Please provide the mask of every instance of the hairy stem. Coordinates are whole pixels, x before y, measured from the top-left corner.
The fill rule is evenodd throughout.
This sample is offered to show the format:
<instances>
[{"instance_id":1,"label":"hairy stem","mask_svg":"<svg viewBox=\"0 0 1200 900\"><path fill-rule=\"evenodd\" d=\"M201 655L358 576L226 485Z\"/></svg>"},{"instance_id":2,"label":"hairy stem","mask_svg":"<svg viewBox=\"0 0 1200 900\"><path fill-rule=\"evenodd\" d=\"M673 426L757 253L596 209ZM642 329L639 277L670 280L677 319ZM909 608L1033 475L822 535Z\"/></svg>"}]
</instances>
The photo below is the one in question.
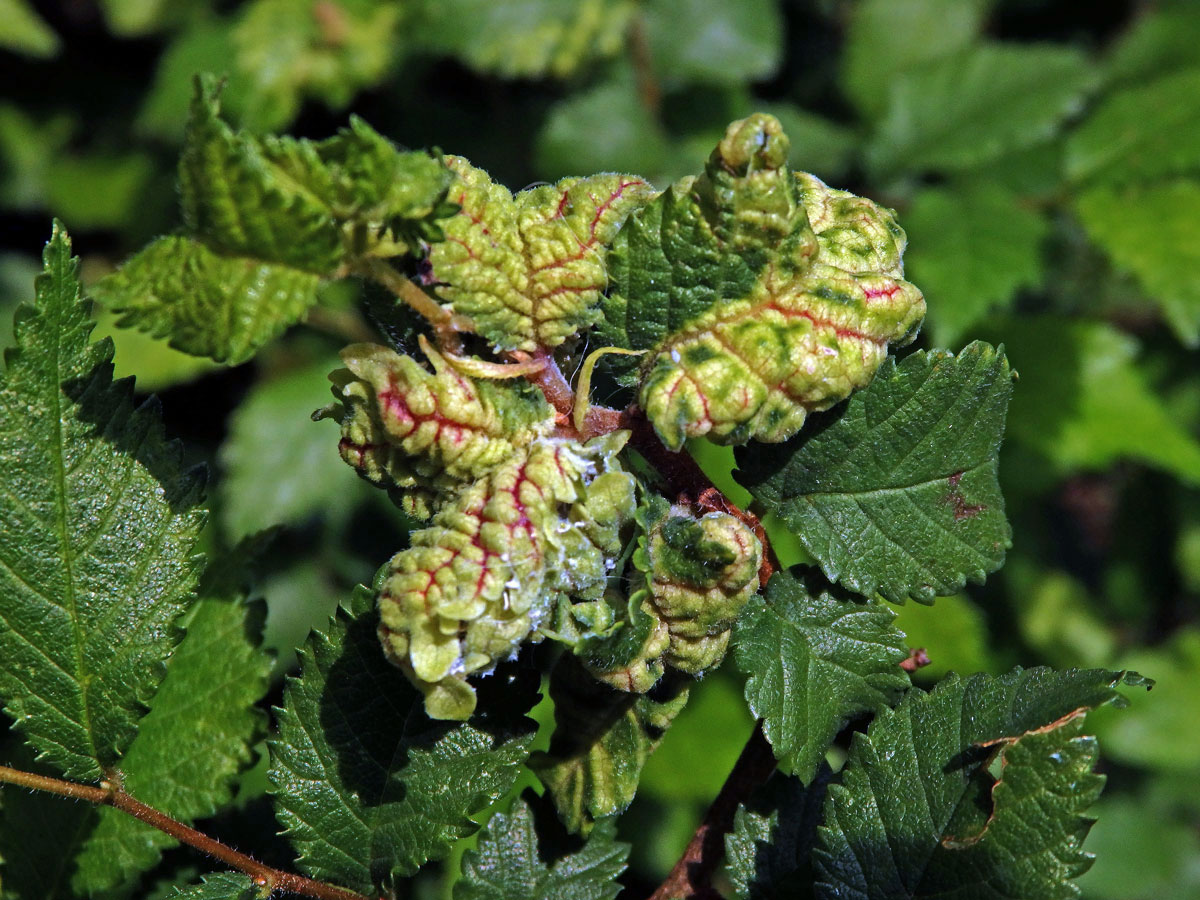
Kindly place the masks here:
<instances>
[{"instance_id":1,"label":"hairy stem","mask_svg":"<svg viewBox=\"0 0 1200 900\"><path fill-rule=\"evenodd\" d=\"M766 781L776 767L775 756L758 723L733 768L675 866L649 900L717 900L720 896L711 885L711 878L725 855L724 836L730 831L738 807L756 787Z\"/></svg>"},{"instance_id":2,"label":"hairy stem","mask_svg":"<svg viewBox=\"0 0 1200 900\"><path fill-rule=\"evenodd\" d=\"M460 354L462 350L461 334L474 332L474 324L469 318L455 314L444 308L417 285L384 260L375 258L361 260L357 267L358 273L376 281L389 290L430 323L434 330L440 347L448 352Z\"/></svg>"},{"instance_id":3,"label":"hairy stem","mask_svg":"<svg viewBox=\"0 0 1200 900\"><path fill-rule=\"evenodd\" d=\"M0 766L0 782L96 804L112 806L249 876L254 883L271 891L279 891L324 900L366 900L360 894L265 865L139 801L124 790L117 781L103 781L98 785L87 785Z\"/></svg>"}]
</instances>

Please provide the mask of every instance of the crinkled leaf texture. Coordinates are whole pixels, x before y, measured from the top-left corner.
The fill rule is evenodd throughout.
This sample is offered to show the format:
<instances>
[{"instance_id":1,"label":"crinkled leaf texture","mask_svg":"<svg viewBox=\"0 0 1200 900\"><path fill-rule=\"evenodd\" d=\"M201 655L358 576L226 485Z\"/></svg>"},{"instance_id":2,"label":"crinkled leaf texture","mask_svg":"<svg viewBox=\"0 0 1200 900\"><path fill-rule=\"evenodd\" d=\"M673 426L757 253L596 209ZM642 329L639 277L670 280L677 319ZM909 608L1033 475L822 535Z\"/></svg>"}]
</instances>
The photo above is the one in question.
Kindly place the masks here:
<instances>
[{"instance_id":1,"label":"crinkled leaf texture","mask_svg":"<svg viewBox=\"0 0 1200 900\"><path fill-rule=\"evenodd\" d=\"M978 581L999 567L1012 540L997 479L997 455L1014 377L1001 350L976 341L956 355L944 351L916 352L898 363L888 360L869 387L853 395L845 407L826 415L815 429L799 436L779 453L768 455L739 449L737 478L769 511L778 514L820 564L827 577L857 592L902 603L909 597L925 603L961 588L968 579Z\"/></svg>"},{"instance_id":2,"label":"crinkled leaf texture","mask_svg":"<svg viewBox=\"0 0 1200 900\"><path fill-rule=\"evenodd\" d=\"M318 142L274 137L261 138L235 131L220 118L219 88L210 77L198 80L179 172L186 234L159 238L96 286L97 298L122 316L118 323L168 338L176 349L233 364L246 360L263 344L300 318L316 301L320 280L342 274L354 261L367 256L394 256L408 252L419 238L437 238L436 218L453 210L443 203L450 176L443 163L421 152L402 153L359 119L331 139Z\"/></svg>"},{"instance_id":3,"label":"crinkled leaf texture","mask_svg":"<svg viewBox=\"0 0 1200 900\"><path fill-rule=\"evenodd\" d=\"M447 197L462 208L444 222L445 240L430 247L431 276L441 296L460 314L471 317L479 333L501 349L529 351L556 347L584 327L594 324L601 314L596 305L608 284L606 249L630 212L648 200L654 189L637 177L613 174L564 179L557 184L541 186L514 194L459 157L447 160L456 177Z\"/></svg>"},{"instance_id":4,"label":"crinkled leaf texture","mask_svg":"<svg viewBox=\"0 0 1200 900\"><path fill-rule=\"evenodd\" d=\"M610 824L595 829L581 849L548 862L544 859L532 810L523 799L518 799L508 813L496 813L482 833L477 848L464 856L462 878L454 885L453 900L614 900L622 888L617 879L625 868L630 845L614 841L615 828Z\"/></svg>"},{"instance_id":5,"label":"crinkled leaf texture","mask_svg":"<svg viewBox=\"0 0 1200 900\"><path fill-rule=\"evenodd\" d=\"M18 728L39 752L70 778L93 781L118 762L136 736L137 724L166 673L166 661L180 638L174 622L193 597L199 561L193 550L205 517L199 506L200 479L182 467L178 448L166 441L154 401L135 409L131 382L111 382L111 341L88 344L93 322L80 292L68 236L58 224L46 248L35 303L17 310L16 349L5 352L6 371L0 378L0 430L6 449L0 456L0 660L0 695Z\"/></svg>"},{"instance_id":6,"label":"crinkled leaf texture","mask_svg":"<svg viewBox=\"0 0 1200 900\"><path fill-rule=\"evenodd\" d=\"M755 599L735 625L734 644L738 667L747 674L746 695L751 711L763 721L764 731L783 767L807 783L815 776L833 739L851 717L887 708L909 686L909 678L898 665L907 655L903 634L892 624L896 614L879 601L859 598L842 591L814 588L789 571L774 574L764 594Z\"/></svg>"},{"instance_id":7,"label":"crinkled leaf texture","mask_svg":"<svg viewBox=\"0 0 1200 900\"><path fill-rule=\"evenodd\" d=\"M1100 670L1040 670L1016 670L1004 676L948 677L930 693L912 690L895 710L879 714L865 734L856 735L839 785L830 788L815 856L819 898L1015 898L1076 898L1079 890L1069 882L1090 866L1090 857L1080 849L1092 821L1082 814L1098 794L1104 779L1090 772L1096 756L1094 739L1081 736L1081 713L1102 704L1121 700L1115 686L1145 684L1138 676ZM998 753L999 778L990 764Z\"/></svg>"},{"instance_id":8,"label":"crinkled leaf texture","mask_svg":"<svg viewBox=\"0 0 1200 900\"><path fill-rule=\"evenodd\" d=\"M480 688L507 691L503 712L477 717L470 723L435 722L424 716L422 698L398 669L387 662L380 647L372 592L360 587L325 632L314 633L301 654L301 675L289 680L279 718L279 735L273 740L270 776L279 816L306 872L365 893L387 887L399 876L411 875L423 862L444 856L455 840L476 830L470 818L506 792L514 784L536 727L518 708L524 698L531 707L533 699L498 672Z\"/></svg>"},{"instance_id":9,"label":"crinkled leaf texture","mask_svg":"<svg viewBox=\"0 0 1200 900\"><path fill-rule=\"evenodd\" d=\"M902 277L901 257L906 238L888 210L787 168L789 142L776 118L758 114L730 125L699 178L684 178L632 215L615 239L608 259L612 283L598 332L609 343L646 352L641 366L638 400L665 446L677 450L688 437L707 436L720 443L781 442L796 433L809 412L830 407L869 382L891 343L911 341L926 311L920 292Z\"/></svg>"},{"instance_id":10,"label":"crinkled leaf texture","mask_svg":"<svg viewBox=\"0 0 1200 900\"><path fill-rule=\"evenodd\" d=\"M806 787L797 779L777 773L757 791L752 800L736 811L732 830L725 836L726 856L725 871L732 885L734 900L781 900L812 894L811 853L816 837L831 772L827 765L821 765L811 785Z\"/></svg>"}]
</instances>

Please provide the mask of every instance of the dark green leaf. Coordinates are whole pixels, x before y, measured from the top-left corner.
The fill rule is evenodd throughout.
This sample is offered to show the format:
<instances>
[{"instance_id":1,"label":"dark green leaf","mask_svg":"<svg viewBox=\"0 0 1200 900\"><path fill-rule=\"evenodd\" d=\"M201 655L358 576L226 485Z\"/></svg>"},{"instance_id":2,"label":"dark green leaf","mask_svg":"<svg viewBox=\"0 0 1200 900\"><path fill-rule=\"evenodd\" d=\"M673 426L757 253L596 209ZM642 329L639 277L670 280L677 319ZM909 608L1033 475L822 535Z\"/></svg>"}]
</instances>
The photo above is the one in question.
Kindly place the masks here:
<instances>
[{"instance_id":1,"label":"dark green leaf","mask_svg":"<svg viewBox=\"0 0 1200 900\"><path fill-rule=\"evenodd\" d=\"M732 831L726 835L726 873L733 887L733 900L771 900L810 896L812 889L811 851L815 843L830 774L828 767L822 766L812 786L806 787L797 779L775 774L757 793L750 803L737 809Z\"/></svg>"},{"instance_id":2,"label":"dark green leaf","mask_svg":"<svg viewBox=\"0 0 1200 900\"><path fill-rule=\"evenodd\" d=\"M595 679L573 657L565 657L555 668L549 686L555 706L555 732L548 752L537 752L528 762L546 787L564 824L573 832L588 833L596 820L623 812L634 798L644 765L689 697L687 686L680 680L669 676L648 695L619 691Z\"/></svg>"},{"instance_id":3,"label":"dark green leaf","mask_svg":"<svg viewBox=\"0 0 1200 900\"><path fill-rule=\"evenodd\" d=\"M747 0L734 4L716 0L651 0L643 4L641 15L650 59L660 78L667 82L737 84L771 77L779 65L783 49L784 25L777 0Z\"/></svg>"},{"instance_id":4,"label":"dark green leaf","mask_svg":"<svg viewBox=\"0 0 1200 900\"><path fill-rule=\"evenodd\" d=\"M855 735L841 785L831 787L814 859L820 876L817 897L830 898L1071 898L1079 893L1067 880L1082 874L1091 860L1080 848L1091 821L1081 814L1097 795L1103 780L1090 772L1095 759L1095 739L1081 737L1082 711L1118 699L1115 688L1126 675L1100 670L1017 670L999 678L979 674L966 680L951 675L931 693L913 690L895 711L881 712L864 735ZM998 755L1001 768L998 780L989 764Z\"/></svg>"},{"instance_id":5,"label":"dark green leaf","mask_svg":"<svg viewBox=\"0 0 1200 900\"><path fill-rule=\"evenodd\" d=\"M964 53L943 58L897 76L891 87L888 108L866 153L869 166L882 176L904 169L963 169L978 166L1013 150L1034 145L1052 135L1064 118L1077 108L1096 77L1085 55L1073 47L996 44L984 44Z\"/></svg>"},{"instance_id":6,"label":"dark green leaf","mask_svg":"<svg viewBox=\"0 0 1200 900\"><path fill-rule=\"evenodd\" d=\"M1192 348L1200 343L1200 181L1180 179L1150 186L1131 185L1123 189L1099 187L1078 195L1075 207L1089 236L1105 251L1117 268L1133 275L1150 297L1158 303L1179 339Z\"/></svg>"},{"instance_id":7,"label":"dark green leaf","mask_svg":"<svg viewBox=\"0 0 1200 900\"><path fill-rule=\"evenodd\" d=\"M178 890L168 896L182 900L257 900L260 896L259 890L245 874L229 872L215 874L204 877L202 884Z\"/></svg>"},{"instance_id":8,"label":"dark green leaf","mask_svg":"<svg viewBox=\"0 0 1200 900\"><path fill-rule=\"evenodd\" d=\"M1002 352L976 341L956 355L943 351L913 353L899 363L886 361L869 387L854 394L845 407L825 415L815 430L804 432L770 456L740 450L738 478L769 511L779 514L819 562L828 577L857 592L901 602L910 597L925 602L960 589L968 580L980 581L1001 564L1011 538L997 479L997 455L1012 387L1012 373Z\"/></svg>"},{"instance_id":9,"label":"dark green leaf","mask_svg":"<svg viewBox=\"0 0 1200 900\"><path fill-rule=\"evenodd\" d=\"M1161 78L1143 86L1127 88L1116 92L1094 110L1067 142L1065 162L1066 174L1074 181L1090 181L1114 186L1192 172L1200 169L1200 68L1191 68Z\"/></svg>"},{"instance_id":10,"label":"dark green leaf","mask_svg":"<svg viewBox=\"0 0 1200 900\"><path fill-rule=\"evenodd\" d=\"M898 75L969 47L977 38L991 0L864 0L854 7L848 30L842 66L841 83L846 93L866 115L877 117L886 109L889 90Z\"/></svg>"},{"instance_id":11,"label":"dark green leaf","mask_svg":"<svg viewBox=\"0 0 1200 900\"><path fill-rule=\"evenodd\" d=\"M894 702L910 683L900 664L907 656L903 633L892 625L895 613L878 601L813 589L788 571L773 575L764 594L754 598L735 625L734 646L738 668L747 674L746 697L753 713L763 721L763 729L784 769L807 783L812 780L835 736L852 717L880 710Z\"/></svg>"},{"instance_id":12,"label":"dark green leaf","mask_svg":"<svg viewBox=\"0 0 1200 900\"><path fill-rule=\"evenodd\" d=\"M193 596L198 560L192 553L205 515L198 507L199 479L181 468L178 448L165 441L155 406L133 407L131 383L111 383L111 343L88 344L93 322L80 293L68 237L57 225L45 253L34 305L17 310L16 349L5 352L6 372L0 380L0 430L6 445L0 459L0 619L0 693L18 728L46 758L73 779L95 780L118 761L136 735L137 723L166 672L165 662L180 637L173 623Z\"/></svg>"},{"instance_id":13,"label":"dark green leaf","mask_svg":"<svg viewBox=\"0 0 1200 900\"><path fill-rule=\"evenodd\" d=\"M398 876L411 874L425 861L444 856L452 842L476 830L469 818L510 789L528 752L533 723L511 708L516 702L510 693L506 711L464 723L435 722L423 715L423 700L399 670L386 661L376 633L377 621L372 592L360 587L348 608L340 610L326 633L314 633L301 655L301 676L289 680L279 718L279 736L272 741L271 781L279 815L307 873L366 892L391 883Z\"/></svg>"},{"instance_id":14,"label":"dark green leaf","mask_svg":"<svg viewBox=\"0 0 1200 900\"><path fill-rule=\"evenodd\" d=\"M614 841L612 826L596 829L580 850L562 856L550 863L543 861L533 814L525 800L517 800L509 813L496 813L482 833L477 848L464 856L462 878L454 885L453 900L613 900L622 889L617 879L625 868L629 845Z\"/></svg>"},{"instance_id":15,"label":"dark green leaf","mask_svg":"<svg viewBox=\"0 0 1200 900\"><path fill-rule=\"evenodd\" d=\"M1010 305L1019 287L1038 287L1043 277L1041 244L1048 231L1047 219L1009 190L988 183L975 181L949 189L929 188L918 193L904 218L910 248L906 260L906 275L922 289L929 307L928 322L936 346L954 345L986 313L997 306Z\"/></svg>"},{"instance_id":16,"label":"dark green leaf","mask_svg":"<svg viewBox=\"0 0 1200 900\"><path fill-rule=\"evenodd\" d=\"M120 761L124 787L136 798L185 823L213 815L232 801L236 775L253 761L252 747L264 729L264 715L254 707L267 690L272 659L259 649L259 625L263 610L246 604L241 580L244 562L238 554L216 561L201 584L200 599L182 620L187 633L169 662L166 676L139 726L138 735ZM89 834L76 861L75 887L84 894L120 885L157 864L162 850L177 843L171 837L115 809L101 808L97 827Z\"/></svg>"}]
</instances>

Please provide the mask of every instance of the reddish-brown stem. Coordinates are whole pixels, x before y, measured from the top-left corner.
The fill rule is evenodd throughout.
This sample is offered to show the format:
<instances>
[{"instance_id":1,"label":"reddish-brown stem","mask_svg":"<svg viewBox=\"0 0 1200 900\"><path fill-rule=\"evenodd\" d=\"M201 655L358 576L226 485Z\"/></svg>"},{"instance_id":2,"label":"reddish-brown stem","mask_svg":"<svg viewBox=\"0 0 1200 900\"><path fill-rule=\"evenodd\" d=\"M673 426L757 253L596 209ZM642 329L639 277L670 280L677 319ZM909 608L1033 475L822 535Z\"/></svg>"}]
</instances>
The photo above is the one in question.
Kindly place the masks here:
<instances>
[{"instance_id":1,"label":"reddish-brown stem","mask_svg":"<svg viewBox=\"0 0 1200 900\"><path fill-rule=\"evenodd\" d=\"M322 900L365 900L361 894L268 866L186 825L143 803L124 791L116 781L103 781L97 786L68 781L0 766L0 782L116 808L239 871L249 876L254 883L269 890L290 893Z\"/></svg>"},{"instance_id":2,"label":"reddish-brown stem","mask_svg":"<svg viewBox=\"0 0 1200 900\"><path fill-rule=\"evenodd\" d=\"M717 900L721 896L711 885L712 876L724 857L724 837L730 830L738 807L756 787L766 781L776 767L776 761L771 747L764 736L759 722L744 747L737 761L676 865L649 900Z\"/></svg>"}]
</instances>

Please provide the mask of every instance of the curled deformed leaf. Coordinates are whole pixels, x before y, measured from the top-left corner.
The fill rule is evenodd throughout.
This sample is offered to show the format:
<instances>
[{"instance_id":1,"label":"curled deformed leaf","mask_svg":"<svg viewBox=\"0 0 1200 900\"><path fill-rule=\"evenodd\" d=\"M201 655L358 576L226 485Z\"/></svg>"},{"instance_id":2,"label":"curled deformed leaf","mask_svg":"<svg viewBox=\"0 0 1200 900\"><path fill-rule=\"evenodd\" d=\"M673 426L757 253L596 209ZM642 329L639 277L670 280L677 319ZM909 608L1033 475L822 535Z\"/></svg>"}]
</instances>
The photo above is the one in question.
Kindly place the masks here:
<instances>
[{"instance_id":1,"label":"curled deformed leaf","mask_svg":"<svg viewBox=\"0 0 1200 900\"><path fill-rule=\"evenodd\" d=\"M655 685L668 667L697 676L716 666L725 656L734 620L759 587L758 573L762 557L762 545L749 527L729 514L714 511L699 517L683 506L671 506L661 497L653 497L636 513L641 532L634 555L634 588L627 599L610 593L599 603L600 613L577 606L570 610L577 620L591 613L592 632L577 642L576 651L595 677L621 690L643 694Z\"/></svg>"},{"instance_id":2,"label":"curled deformed leaf","mask_svg":"<svg viewBox=\"0 0 1200 900\"><path fill-rule=\"evenodd\" d=\"M413 489L444 490L481 475L518 452L518 448L550 433L554 425L554 412L541 394L522 382L494 382L470 377L452 367L445 358L422 340L423 349L433 368L432 374L412 358L376 344L352 344L341 352L347 368L330 375L338 402L317 413L318 417L335 417L343 427L339 450L344 460L369 481L388 488L400 488L415 509L428 506Z\"/></svg>"},{"instance_id":3,"label":"curled deformed leaf","mask_svg":"<svg viewBox=\"0 0 1200 900\"><path fill-rule=\"evenodd\" d=\"M614 344L651 351L642 366L638 399L665 445L677 450L688 437L705 436L723 443L784 440L798 431L809 411L828 408L868 383L887 353L888 343L913 339L926 310L920 291L902 278L901 256L906 238L890 212L863 198L829 188L812 176L791 172L786 163L789 144L776 118L759 114L732 124L699 178L685 178L634 214L614 240L609 262L613 282L600 329Z\"/></svg>"},{"instance_id":4,"label":"curled deformed leaf","mask_svg":"<svg viewBox=\"0 0 1200 900\"><path fill-rule=\"evenodd\" d=\"M647 201L654 191L643 180L627 175L600 175L570 179L513 194L459 157L446 158L456 177L447 198L461 207L459 213L443 222L445 239L429 248L430 273L439 293L457 313L471 318L479 332L500 349L529 351L556 347L582 328L595 324L600 315L597 304L608 283L606 249L632 209Z\"/></svg>"},{"instance_id":5,"label":"curled deformed leaf","mask_svg":"<svg viewBox=\"0 0 1200 900\"><path fill-rule=\"evenodd\" d=\"M633 516L634 481L614 460L628 433L620 431L584 444L569 440L544 439L533 442L480 479L465 486L436 512L430 527L412 534L411 547L392 558L380 591L381 637L387 654L426 695L426 709L433 718L465 719L475 707L474 688L465 681L468 675L490 671L497 661L514 655L521 645L549 616L559 593L593 597L604 587L609 560L620 552L619 528Z\"/></svg>"}]
</instances>

